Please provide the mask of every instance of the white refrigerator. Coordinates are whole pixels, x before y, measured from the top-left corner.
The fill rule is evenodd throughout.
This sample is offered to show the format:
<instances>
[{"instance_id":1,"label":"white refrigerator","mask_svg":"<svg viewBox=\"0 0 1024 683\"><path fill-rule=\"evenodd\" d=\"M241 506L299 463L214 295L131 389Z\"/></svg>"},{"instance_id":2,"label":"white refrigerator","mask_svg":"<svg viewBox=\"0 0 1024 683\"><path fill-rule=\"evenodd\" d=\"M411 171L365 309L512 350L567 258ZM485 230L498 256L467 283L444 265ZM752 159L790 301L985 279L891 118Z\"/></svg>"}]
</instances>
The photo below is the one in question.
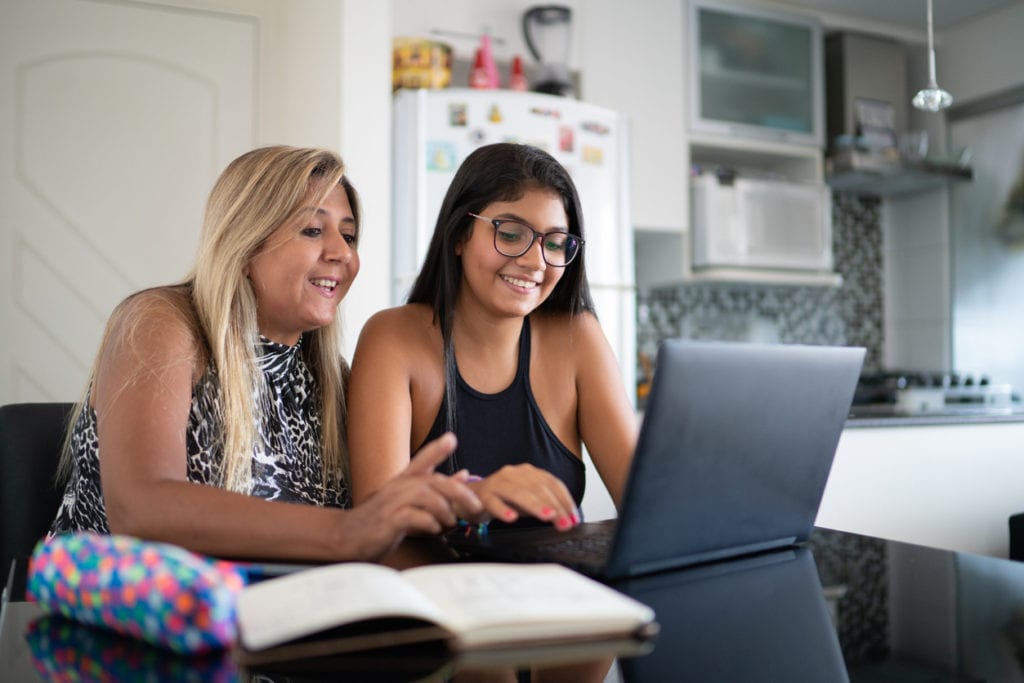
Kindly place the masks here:
<instances>
[{"instance_id":1,"label":"white refrigerator","mask_svg":"<svg viewBox=\"0 0 1024 683\"><path fill-rule=\"evenodd\" d=\"M635 270L629 196L628 137L624 117L613 111L572 99L535 93L500 90L449 89L437 90L398 90L394 100L392 303L403 304L425 256L442 200L461 161L477 147L497 142L516 142L534 145L547 151L568 169L577 187L583 211L587 275L599 320L617 358L624 387L631 401L635 400L636 351ZM590 472L583 512L589 520L614 516L614 509L595 472Z\"/></svg>"}]
</instances>

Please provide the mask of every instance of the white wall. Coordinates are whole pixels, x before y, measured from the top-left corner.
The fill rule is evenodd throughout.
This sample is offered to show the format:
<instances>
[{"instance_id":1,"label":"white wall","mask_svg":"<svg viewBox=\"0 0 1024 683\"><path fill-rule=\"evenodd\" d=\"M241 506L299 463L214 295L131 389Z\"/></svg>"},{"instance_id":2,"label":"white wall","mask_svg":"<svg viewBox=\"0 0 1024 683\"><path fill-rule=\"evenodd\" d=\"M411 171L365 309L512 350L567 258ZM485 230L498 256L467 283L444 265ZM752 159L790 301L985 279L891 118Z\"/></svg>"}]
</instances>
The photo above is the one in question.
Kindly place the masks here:
<instances>
[{"instance_id":1,"label":"white wall","mask_svg":"<svg viewBox=\"0 0 1024 683\"><path fill-rule=\"evenodd\" d=\"M886 312L885 362L889 367L989 371L986 367L955 368L952 323L953 279L951 275L951 248L950 199L953 193L943 188L913 196L887 199L883 208L885 300ZM954 106L1024 84L1024 47L1019 38L1024 32L1024 2L1017 1L997 11L986 13L938 34L936 38L937 83L954 95ZM927 130L931 152L935 156L951 153L945 115L911 111L909 128ZM922 49L911 53L908 69L908 98L927 81L926 51Z\"/></svg>"},{"instance_id":2,"label":"white wall","mask_svg":"<svg viewBox=\"0 0 1024 683\"><path fill-rule=\"evenodd\" d=\"M1008 212L1014 186L1024 178L1024 102L954 122L950 128L952 146L972 149L975 180L954 188L951 198L951 227L952 277L956 285L952 295L952 348L955 367L964 371L985 372L994 383L1009 384L1019 391L1024 387L1024 361L1019 342L1024 323L1024 243L1019 239L1009 241L1003 233L1011 218Z\"/></svg>"},{"instance_id":3,"label":"white wall","mask_svg":"<svg viewBox=\"0 0 1024 683\"><path fill-rule=\"evenodd\" d=\"M521 16L528 8L542 4L533 0L490 0L483 2L476 0L392 0L394 36L431 38L450 44L457 59L472 60L484 32L491 34L494 57L499 61L506 61L519 54L526 63L534 61L522 37ZM571 69L579 68L581 36L577 27L570 47L569 64ZM581 10L585 10L585 4L575 0L562 0L559 4L572 9L575 25ZM455 83L454 86L467 87L468 83Z\"/></svg>"},{"instance_id":4,"label":"white wall","mask_svg":"<svg viewBox=\"0 0 1024 683\"><path fill-rule=\"evenodd\" d=\"M683 254L679 231L689 225L688 192L690 159L686 136L686 38L686 4L677 0L646 0L642 3L628 3L621 0L586 0L579 21L582 65L582 94L586 101L621 112L626 116L629 127L631 158L631 211L635 228L673 230L681 247L670 253L672 272L679 273ZM648 265L638 259L638 280Z\"/></svg>"},{"instance_id":5,"label":"white wall","mask_svg":"<svg viewBox=\"0 0 1024 683\"><path fill-rule=\"evenodd\" d=\"M346 163L348 175L359 193L363 215L363 229L359 249L362 269L341 307L343 326L343 354L350 359L360 330L367 317L389 304L391 229L390 178L391 138L391 3L350 0L276 0L264 20L264 50L261 108L260 144L282 143L304 146L320 146L339 151Z\"/></svg>"},{"instance_id":6,"label":"white wall","mask_svg":"<svg viewBox=\"0 0 1024 683\"><path fill-rule=\"evenodd\" d=\"M279 143L337 148L340 128L339 94L341 86L339 78L340 49L336 38L340 25L340 3L324 0L276 0L263 24L267 50L260 66L264 76L261 109L265 123L261 128L261 144Z\"/></svg>"},{"instance_id":7,"label":"white wall","mask_svg":"<svg viewBox=\"0 0 1024 683\"><path fill-rule=\"evenodd\" d=\"M882 205L883 246L884 350L884 365L889 369L951 370L951 329L948 189L941 188L912 195L887 200Z\"/></svg>"},{"instance_id":8,"label":"white wall","mask_svg":"<svg viewBox=\"0 0 1024 683\"><path fill-rule=\"evenodd\" d=\"M1024 34L1024 1L1016 0L1000 10L980 15L974 19L942 32L937 36L936 55L938 82L952 94L957 102L963 102L1024 83L1024 42L1020 39Z\"/></svg>"},{"instance_id":9,"label":"white wall","mask_svg":"<svg viewBox=\"0 0 1024 683\"><path fill-rule=\"evenodd\" d=\"M342 306L344 328L343 351L346 358L351 359L360 328L372 314L390 304L391 270L391 60L392 8L390 2L366 2L362 0L343 0L340 33L336 45L340 52L339 97L340 124L338 148L346 162L353 183L359 191L363 214L363 224L359 247L361 270Z\"/></svg>"}]
</instances>

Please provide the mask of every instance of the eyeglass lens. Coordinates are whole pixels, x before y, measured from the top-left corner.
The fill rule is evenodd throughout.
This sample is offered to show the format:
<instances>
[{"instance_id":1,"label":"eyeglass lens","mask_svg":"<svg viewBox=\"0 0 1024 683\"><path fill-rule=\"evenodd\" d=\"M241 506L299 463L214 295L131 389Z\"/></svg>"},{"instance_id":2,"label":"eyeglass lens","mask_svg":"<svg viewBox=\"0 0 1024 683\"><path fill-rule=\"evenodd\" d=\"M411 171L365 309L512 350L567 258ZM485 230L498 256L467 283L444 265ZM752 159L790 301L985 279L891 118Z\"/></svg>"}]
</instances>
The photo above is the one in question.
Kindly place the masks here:
<instances>
[{"instance_id":1,"label":"eyeglass lens","mask_svg":"<svg viewBox=\"0 0 1024 683\"><path fill-rule=\"evenodd\" d=\"M495 248L500 254L510 257L522 256L531 248L535 239L540 237L543 259L550 265L558 267L567 265L574 259L578 252L580 244L576 237L564 232L537 233L530 227L514 221L497 220L493 222L495 226Z\"/></svg>"}]
</instances>

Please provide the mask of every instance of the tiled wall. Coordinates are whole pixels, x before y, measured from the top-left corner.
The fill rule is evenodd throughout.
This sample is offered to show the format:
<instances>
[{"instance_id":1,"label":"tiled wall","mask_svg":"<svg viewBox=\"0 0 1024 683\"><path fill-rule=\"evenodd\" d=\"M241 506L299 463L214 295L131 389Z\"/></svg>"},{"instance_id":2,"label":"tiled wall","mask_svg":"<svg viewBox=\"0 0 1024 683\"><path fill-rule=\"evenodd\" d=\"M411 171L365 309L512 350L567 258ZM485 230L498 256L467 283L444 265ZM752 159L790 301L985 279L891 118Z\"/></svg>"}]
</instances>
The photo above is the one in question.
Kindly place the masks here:
<instances>
[{"instance_id":1,"label":"tiled wall","mask_svg":"<svg viewBox=\"0 0 1024 683\"><path fill-rule=\"evenodd\" d=\"M867 347L864 370L876 370L882 367L883 341L882 235L879 198L833 195L834 268L844 277L841 287L768 286L689 283L642 292L638 295L638 352L652 358L661 339L674 337L834 345L855 345ZM642 361L638 376L643 377Z\"/></svg>"}]
</instances>

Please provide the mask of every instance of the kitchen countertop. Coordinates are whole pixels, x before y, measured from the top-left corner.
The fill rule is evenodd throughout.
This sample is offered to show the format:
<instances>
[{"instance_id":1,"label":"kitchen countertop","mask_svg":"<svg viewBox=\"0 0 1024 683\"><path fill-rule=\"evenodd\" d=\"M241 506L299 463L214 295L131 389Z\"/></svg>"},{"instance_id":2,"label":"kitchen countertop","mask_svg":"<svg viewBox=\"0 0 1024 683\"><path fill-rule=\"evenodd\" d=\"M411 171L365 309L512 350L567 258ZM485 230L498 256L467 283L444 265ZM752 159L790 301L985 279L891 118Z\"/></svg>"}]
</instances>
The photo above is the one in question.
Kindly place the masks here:
<instances>
[{"instance_id":1,"label":"kitchen countertop","mask_svg":"<svg viewBox=\"0 0 1024 683\"><path fill-rule=\"evenodd\" d=\"M962 407L948 407L942 410L917 413L902 412L890 404L852 406L851 414L846 423L847 428L943 425L1024 422L1024 406L1016 405L1009 408Z\"/></svg>"}]
</instances>

